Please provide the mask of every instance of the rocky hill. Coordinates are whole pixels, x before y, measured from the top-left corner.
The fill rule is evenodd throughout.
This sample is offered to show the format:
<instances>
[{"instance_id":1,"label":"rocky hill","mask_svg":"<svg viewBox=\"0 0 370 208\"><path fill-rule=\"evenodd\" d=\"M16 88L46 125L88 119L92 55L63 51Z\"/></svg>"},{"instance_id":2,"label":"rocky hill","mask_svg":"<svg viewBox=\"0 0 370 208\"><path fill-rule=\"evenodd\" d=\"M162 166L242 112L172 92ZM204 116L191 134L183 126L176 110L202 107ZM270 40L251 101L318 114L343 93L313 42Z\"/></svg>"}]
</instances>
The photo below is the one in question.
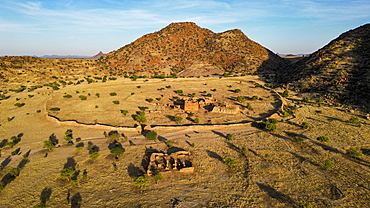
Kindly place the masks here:
<instances>
[{"instance_id":1,"label":"rocky hill","mask_svg":"<svg viewBox=\"0 0 370 208\"><path fill-rule=\"evenodd\" d=\"M289 83L289 89L301 92L318 92L324 97L329 100L335 100L343 103L355 105L364 108L369 108L370 99L370 24L367 24L344 33L316 52L306 57L294 64L288 66L284 68L279 75L279 80L284 83Z\"/></svg>"},{"instance_id":2,"label":"rocky hill","mask_svg":"<svg viewBox=\"0 0 370 208\"><path fill-rule=\"evenodd\" d=\"M99 53L90 58L92 60L96 60L105 55L101 50Z\"/></svg>"},{"instance_id":3,"label":"rocky hill","mask_svg":"<svg viewBox=\"0 0 370 208\"><path fill-rule=\"evenodd\" d=\"M176 74L182 76L190 76L214 74L233 73L253 73L256 71L262 71L275 70L285 64L284 60L272 52L255 42L251 40L238 29L231 30L221 33L215 33L207 29L202 28L191 22L173 23L159 31L146 35L127 45L115 51L109 53L98 60L102 68L108 69L114 73L145 75L149 76L157 74Z\"/></svg>"}]
</instances>

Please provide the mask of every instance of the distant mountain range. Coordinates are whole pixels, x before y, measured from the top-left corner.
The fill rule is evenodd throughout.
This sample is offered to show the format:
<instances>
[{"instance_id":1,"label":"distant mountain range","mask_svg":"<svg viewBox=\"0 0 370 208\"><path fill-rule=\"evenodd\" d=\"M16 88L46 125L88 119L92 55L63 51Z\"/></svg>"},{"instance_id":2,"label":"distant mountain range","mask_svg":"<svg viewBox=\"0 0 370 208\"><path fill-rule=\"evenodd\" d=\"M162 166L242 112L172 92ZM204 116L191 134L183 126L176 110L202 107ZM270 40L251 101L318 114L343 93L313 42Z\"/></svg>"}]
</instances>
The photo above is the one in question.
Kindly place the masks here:
<instances>
[{"instance_id":1,"label":"distant mountain range","mask_svg":"<svg viewBox=\"0 0 370 208\"><path fill-rule=\"evenodd\" d=\"M30 55L23 55L25 56L34 57L43 58L60 59L90 59L95 60L99 58L105 54L100 51L99 53L93 56L79 55L48 55L38 56L34 55L28 56ZM2 56L0 56L1 57L5 57L6 55Z\"/></svg>"}]
</instances>

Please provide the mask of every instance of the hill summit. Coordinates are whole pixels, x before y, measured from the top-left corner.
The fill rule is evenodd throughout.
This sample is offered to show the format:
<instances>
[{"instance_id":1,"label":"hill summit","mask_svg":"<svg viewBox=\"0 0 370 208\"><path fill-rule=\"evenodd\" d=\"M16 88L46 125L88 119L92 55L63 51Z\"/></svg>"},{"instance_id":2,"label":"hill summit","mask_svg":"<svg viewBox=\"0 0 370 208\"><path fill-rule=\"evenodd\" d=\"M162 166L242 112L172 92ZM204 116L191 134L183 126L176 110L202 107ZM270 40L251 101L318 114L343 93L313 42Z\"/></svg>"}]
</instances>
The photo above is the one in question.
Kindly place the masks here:
<instances>
[{"instance_id":1,"label":"hill summit","mask_svg":"<svg viewBox=\"0 0 370 208\"><path fill-rule=\"evenodd\" d=\"M235 29L220 33L215 33L210 30L202 28L191 22L184 22L182 23L172 23L159 31L145 35L133 42L115 51L111 52L99 59L100 66L116 73L143 75L174 74L182 76L189 76L231 73L253 73L256 71L273 70L284 64L284 60L269 50L248 38L241 30Z\"/></svg>"},{"instance_id":2,"label":"hill summit","mask_svg":"<svg viewBox=\"0 0 370 208\"><path fill-rule=\"evenodd\" d=\"M290 83L289 88L296 91L305 92L318 92L328 100L337 100L346 104L357 105L360 107L369 109L370 107L370 43L370 23L344 33L316 52L302 59L298 62L287 67L279 73L281 82Z\"/></svg>"}]
</instances>

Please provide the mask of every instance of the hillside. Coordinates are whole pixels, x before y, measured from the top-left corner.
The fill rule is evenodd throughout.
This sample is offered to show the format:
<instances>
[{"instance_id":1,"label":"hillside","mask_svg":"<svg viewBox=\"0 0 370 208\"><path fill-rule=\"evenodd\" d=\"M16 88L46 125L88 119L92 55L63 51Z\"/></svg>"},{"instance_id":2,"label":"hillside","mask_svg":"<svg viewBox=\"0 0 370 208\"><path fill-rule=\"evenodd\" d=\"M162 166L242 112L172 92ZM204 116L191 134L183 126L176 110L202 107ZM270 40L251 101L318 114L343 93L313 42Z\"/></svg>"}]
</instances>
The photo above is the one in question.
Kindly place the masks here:
<instances>
[{"instance_id":1,"label":"hillside","mask_svg":"<svg viewBox=\"0 0 370 208\"><path fill-rule=\"evenodd\" d=\"M298 92L318 92L328 100L337 101L348 104L354 104L363 108L369 108L370 86L370 24L367 24L344 33L316 52L304 58L298 62L287 67L280 73L280 82L289 83L289 88Z\"/></svg>"},{"instance_id":2,"label":"hillside","mask_svg":"<svg viewBox=\"0 0 370 208\"><path fill-rule=\"evenodd\" d=\"M284 60L259 44L251 40L238 29L231 30L221 33L215 33L207 29L201 28L195 24L190 22L184 23L173 23L157 32L145 35L132 43L125 46L115 51L109 53L99 60L101 67L109 70L115 73L120 73L141 75L170 74L174 73L181 76L191 76L212 74L216 73L221 74L225 72L232 73L253 73L256 71L272 70L276 69L284 64Z\"/></svg>"}]
</instances>

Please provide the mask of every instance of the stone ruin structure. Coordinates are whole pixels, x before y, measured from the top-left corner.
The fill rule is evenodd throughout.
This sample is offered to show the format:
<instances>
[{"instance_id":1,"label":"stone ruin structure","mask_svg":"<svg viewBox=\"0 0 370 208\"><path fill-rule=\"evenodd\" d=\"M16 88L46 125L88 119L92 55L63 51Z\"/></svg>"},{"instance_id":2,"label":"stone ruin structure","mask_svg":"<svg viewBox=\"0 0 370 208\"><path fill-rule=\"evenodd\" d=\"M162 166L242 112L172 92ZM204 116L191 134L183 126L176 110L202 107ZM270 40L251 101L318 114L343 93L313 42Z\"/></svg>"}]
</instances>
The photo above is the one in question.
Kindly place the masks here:
<instances>
[{"instance_id":1,"label":"stone ruin structure","mask_svg":"<svg viewBox=\"0 0 370 208\"><path fill-rule=\"evenodd\" d=\"M193 173L194 171L193 162L193 158L189 151L178 151L168 155L168 154L163 153L159 152L153 152L150 156L149 163L146 171L148 176L153 175L159 172L164 172L174 170L185 173Z\"/></svg>"}]
</instances>

